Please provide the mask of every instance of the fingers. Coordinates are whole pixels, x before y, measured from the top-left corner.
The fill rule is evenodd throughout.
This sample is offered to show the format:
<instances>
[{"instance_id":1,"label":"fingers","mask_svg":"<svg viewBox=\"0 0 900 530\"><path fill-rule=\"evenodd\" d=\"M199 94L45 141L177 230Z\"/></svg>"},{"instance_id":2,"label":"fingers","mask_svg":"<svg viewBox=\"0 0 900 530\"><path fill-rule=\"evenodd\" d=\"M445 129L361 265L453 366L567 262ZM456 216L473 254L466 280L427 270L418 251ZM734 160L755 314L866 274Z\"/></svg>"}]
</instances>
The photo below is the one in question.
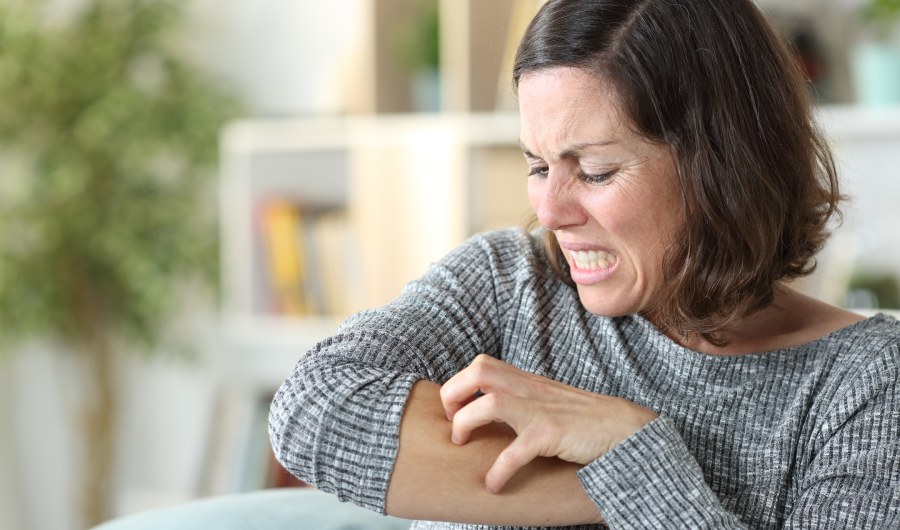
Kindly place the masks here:
<instances>
[{"instance_id":1,"label":"fingers","mask_svg":"<svg viewBox=\"0 0 900 530\"><path fill-rule=\"evenodd\" d=\"M492 493L498 493L517 471L542 454L538 438L519 431L515 426L527 423L530 409L526 399L499 393L488 393L458 411L452 422L451 440L458 445L467 443L473 431L479 427L494 422L505 422L519 433L512 443L500 453L485 477L485 488Z\"/></svg>"},{"instance_id":2,"label":"fingers","mask_svg":"<svg viewBox=\"0 0 900 530\"><path fill-rule=\"evenodd\" d=\"M518 432L517 426L525 424L534 407L520 395L530 374L501 361L485 355L480 355L465 369L460 372L443 385L440 393L445 412L452 423L451 442L460 445L467 443L475 429L494 422L504 422ZM491 492L499 491L514 473L533 459L537 453L537 449L524 450L530 446L520 436L503 451L488 473L485 486Z\"/></svg>"},{"instance_id":3,"label":"fingers","mask_svg":"<svg viewBox=\"0 0 900 530\"><path fill-rule=\"evenodd\" d=\"M514 429L519 422L517 418L520 414L522 405L516 397L493 392L484 395L458 411L452 419L451 440L454 444L462 445L468 442L473 431L479 427L495 422L501 422L509 424Z\"/></svg>"},{"instance_id":4,"label":"fingers","mask_svg":"<svg viewBox=\"0 0 900 530\"><path fill-rule=\"evenodd\" d=\"M451 424L451 441L460 445L467 443L476 429L493 422L504 422L516 432L514 442L501 452L485 476L485 488L492 492L499 492L517 472L538 456L553 457L579 464L587 464L608 451L656 417L654 411L624 399L599 395L533 374L488 356L481 355L441 387L440 394L443 408Z\"/></svg>"},{"instance_id":5,"label":"fingers","mask_svg":"<svg viewBox=\"0 0 900 530\"><path fill-rule=\"evenodd\" d=\"M540 455L539 447L533 442L533 438L518 436L507 448L503 450L487 473L485 479L485 487L489 493L499 493L511 478L522 468Z\"/></svg>"},{"instance_id":6,"label":"fingers","mask_svg":"<svg viewBox=\"0 0 900 530\"><path fill-rule=\"evenodd\" d=\"M441 387L440 396L448 419L452 421L457 412L468 405L479 395L497 392L514 393L515 376L524 372L489 356L481 354L469 366L454 376Z\"/></svg>"}]
</instances>

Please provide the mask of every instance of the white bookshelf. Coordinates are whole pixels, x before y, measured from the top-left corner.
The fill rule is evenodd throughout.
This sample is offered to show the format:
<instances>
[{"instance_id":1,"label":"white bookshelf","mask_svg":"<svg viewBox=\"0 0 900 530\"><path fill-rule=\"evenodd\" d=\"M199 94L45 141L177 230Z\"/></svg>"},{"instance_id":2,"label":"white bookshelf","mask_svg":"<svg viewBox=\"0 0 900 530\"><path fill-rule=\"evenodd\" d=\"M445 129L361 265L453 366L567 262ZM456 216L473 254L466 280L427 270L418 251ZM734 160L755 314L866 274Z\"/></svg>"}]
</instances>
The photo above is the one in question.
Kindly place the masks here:
<instances>
[{"instance_id":1,"label":"white bookshelf","mask_svg":"<svg viewBox=\"0 0 900 530\"><path fill-rule=\"evenodd\" d=\"M380 305L393 299L407 282L421 275L428 266L475 232L524 223L528 209L525 181L526 168L518 145L518 116L514 114L443 114L247 120L231 123L222 133L220 194L223 300L222 311L223 333L228 350L226 374L268 382L285 378L296 360L315 343L333 333L346 315L290 316L270 314L260 303L261 273L259 231L253 218L260 199L277 195L303 203L344 208L358 243L359 263L353 281L358 290L352 310Z\"/></svg>"}]
</instances>

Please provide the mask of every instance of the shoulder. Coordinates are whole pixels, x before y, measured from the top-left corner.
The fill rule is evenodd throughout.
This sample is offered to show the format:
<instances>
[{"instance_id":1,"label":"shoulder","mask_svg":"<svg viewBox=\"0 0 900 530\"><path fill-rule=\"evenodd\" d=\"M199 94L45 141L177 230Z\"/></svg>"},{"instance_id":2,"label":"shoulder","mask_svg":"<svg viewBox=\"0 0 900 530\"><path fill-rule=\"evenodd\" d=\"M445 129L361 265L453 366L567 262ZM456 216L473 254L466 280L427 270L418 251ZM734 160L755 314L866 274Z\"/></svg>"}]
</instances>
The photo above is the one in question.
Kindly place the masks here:
<instances>
[{"instance_id":1,"label":"shoulder","mask_svg":"<svg viewBox=\"0 0 900 530\"><path fill-rule=\"evenodd\" d=\"M900 321L895 317L882 312L859 323L859 329L856 333L859 337L857 351L867 360L866 364L870 370L883 375L890 380L900 390Z\"/></svg>"},{"instance_id":2,"label":"shoulder","mask_svg":"<svg viewBox=\"0 0 900 530\"><path fill-rule=\"evenodd\" d=\"M827 350L831 350L834 356L833 363L828 373L832 382L831 389L829 402L838 409L846 411L853 410L875 400L881 401L885 399L896 401L900 400L900 321L889 315L881 313L855 323L820 340ZM900 402L896 409L900 413Z\"/></svg>"},{"instance_id":3,"label":"shoulder","mask_svg":"<svg viewBox=\"0 0 900 530\"><path fill-rule=\"evenodd\" d=\"M522 228L511 228L475 234L441 260L438 265L455 269L463 267L467 270L488 268L494 275L506 276L515 275L539 275L552 274L543 245L541 232L529 232Z\"/></svg>"},{"instance_id":4,"label":"shoulder","mask_svg":"<svg viewBox=\"0 0 900 530\"><path fill-rule=\"evenodd\" d=\"M460 250L474 247L494 253L502 254L513 259L527 255L543 255L540 231L529 232L522 228L509 228L498 230L478 233L472 236L460 246Z\"/></svg>"},{"instance_id":5,"label":"shoulder","mask_svg":"<svg viewBox=\"0 0 900 530\"><path fill-rule=\"evenodd\" d=\"M478 299L491 298L498 307L519 311L524 309L518 306L536 298L544 300L553 299L570 289L555 274L544 249L543 234L539 232L529 232L522 228L507 229L480 233L472 236L440 260L432 265L420 281L411 283L407 288L416 289L424 285L441 285L446 290L449 285L456 291Z\"/></svg>"},{"instance_id":6,"label":"shoulder","mask_svg":"<svg viewBox=\"0 0 900 530\"><path fill-rule=\"evenodd\" d=\"M884 313L878 313L848 326L822 339L838 347L845 362L868 364L880 358L886 361L892 361L900 371L900 321L894 316Z\"/></svg>"}]
</instances>

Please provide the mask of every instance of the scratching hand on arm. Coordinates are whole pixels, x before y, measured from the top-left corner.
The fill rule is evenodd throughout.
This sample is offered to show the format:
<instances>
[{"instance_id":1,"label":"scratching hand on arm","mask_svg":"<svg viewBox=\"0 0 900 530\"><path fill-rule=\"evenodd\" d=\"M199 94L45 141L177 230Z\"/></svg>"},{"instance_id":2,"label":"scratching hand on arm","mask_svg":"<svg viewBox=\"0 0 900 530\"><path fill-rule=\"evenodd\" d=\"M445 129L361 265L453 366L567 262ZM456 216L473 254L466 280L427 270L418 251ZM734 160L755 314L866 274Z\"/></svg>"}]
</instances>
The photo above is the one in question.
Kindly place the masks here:
<instances>
[{"instance_id":1,"label":"scratching hand on arm","mask_svg":"<svg viewBox=\"0 0 900 530\"><path fill-rule=\"evenodd\" d=\"M554 457L584 466L607 452L657 417L651 410L624 399L592 393L524 371L487 355L481 355L441 387L440 394L445 413L452 424L451 441L458 445L466 445L477 428L497 422L507 424L515 433L515 438L496 458L485 477L485 487L491 493L499 492L518 471L538 457Z\"/></svg>"},{"instance_id":2,"label":"scratching hand on arm","mask_svg":"<svg viewBox=\"0 0 900 530\"><path fill-rule=\"evenodd\" d=\"M385 509L388 514L410 519L419 519L490 525L551 527L601 523L603 519L594 502L587 494L576 474L581 466L555 458L536 458L523 467L498 495L489 493L485 487L484 476L499 454L515 439L515 433L507 426L495 423L476 430L463 446L451 443L451 423L447 420L440 397L440 385L420 379L413 387L405 408L400 428L399 449L387 493Z\"/></svg>"}]
</instances>

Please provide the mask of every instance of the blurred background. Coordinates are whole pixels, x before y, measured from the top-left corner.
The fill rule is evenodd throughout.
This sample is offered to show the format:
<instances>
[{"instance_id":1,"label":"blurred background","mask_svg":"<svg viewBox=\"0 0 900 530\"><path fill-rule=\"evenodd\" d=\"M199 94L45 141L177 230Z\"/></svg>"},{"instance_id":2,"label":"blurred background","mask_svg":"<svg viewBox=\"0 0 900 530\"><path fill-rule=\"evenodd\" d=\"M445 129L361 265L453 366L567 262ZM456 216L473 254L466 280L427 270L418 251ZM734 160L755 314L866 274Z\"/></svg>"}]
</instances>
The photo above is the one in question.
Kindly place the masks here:
<instances>
[{"instance_id":1,"label":"blurred background","mask_svg":"<svg viewBox=\"0 0 900 530\"><path fill-rule=\"evenodd\" d=\"M539 0L0 0L0 529L64 530L85 528L102 519L215 494L297 485L272 459L265 430L267 403L300 355L355 310L387 302L432 262L474 232L526 223L528 215L515 104L509 80L513 50ZM764 0L758 4L790 43L808 76L821 124L834 148L851 201L813 276L799 285L808 292L838 304L864 309L897 308L900 263L900 43L900 0Z\"/></svg>"}]
</instances>

